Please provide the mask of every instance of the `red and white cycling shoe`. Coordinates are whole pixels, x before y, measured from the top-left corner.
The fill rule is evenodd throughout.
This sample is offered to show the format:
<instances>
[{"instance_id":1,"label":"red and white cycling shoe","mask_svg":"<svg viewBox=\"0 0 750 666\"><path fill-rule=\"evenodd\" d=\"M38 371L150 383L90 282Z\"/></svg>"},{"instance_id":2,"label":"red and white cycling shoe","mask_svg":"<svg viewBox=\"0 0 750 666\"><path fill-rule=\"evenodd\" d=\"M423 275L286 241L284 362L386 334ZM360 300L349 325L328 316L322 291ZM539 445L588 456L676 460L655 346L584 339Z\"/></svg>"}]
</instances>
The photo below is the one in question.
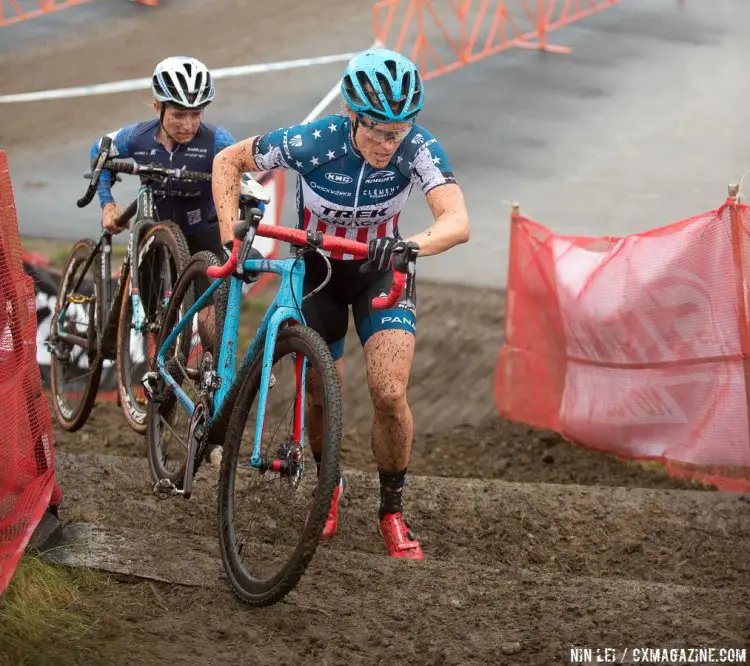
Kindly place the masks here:
<instances>
[{"instance_id":1,"label":"red and white cycling shoe","mask_svg":"<svg viewBox=\"0 0 750 666\"><path fill-rule=\"evenodd\" d=\"M386 514L379 524L379 530L384 539L389 556L403 559L424 560L424 555L418 540L409 527L401 512Z\"/></svg>"}]
</instances>

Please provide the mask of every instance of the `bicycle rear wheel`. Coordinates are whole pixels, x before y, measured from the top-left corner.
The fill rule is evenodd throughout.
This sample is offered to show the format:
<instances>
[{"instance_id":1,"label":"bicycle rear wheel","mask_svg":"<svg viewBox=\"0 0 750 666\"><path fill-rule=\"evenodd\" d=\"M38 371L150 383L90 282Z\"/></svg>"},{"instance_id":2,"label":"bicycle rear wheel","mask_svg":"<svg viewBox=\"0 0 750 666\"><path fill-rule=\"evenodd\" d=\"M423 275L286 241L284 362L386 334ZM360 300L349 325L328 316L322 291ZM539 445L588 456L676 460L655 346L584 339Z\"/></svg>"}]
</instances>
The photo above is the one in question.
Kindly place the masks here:
<instances>
[{"instance_id":1,"label":"bicycle rear wheel","mask_svg":"<svg viewBox=\"0 0 750 666\"><path fill-rule=\"evenodd\" d=\"M143 236L139 245L139 267L138 282L141 302L146 318L141 329L137 331L134 325L133 306L131 296L132 266L124 289L118 325L116 362L118 390L124 416L131 429L140 434L145 434L147 402L141 379L152 367L156 349L155 344L168 303L179 275L188 261L190 256L186 241L180 229L172 223L159 223L149 229Z\"/></svg>"},{"instance_id":2,"label":"bicycle rear wheel","mask_svg":"<svg viewBox=\"0 0 750 666\"><path fill-rule=\"evenodd\" d=\"M84 273L85 264L96 249L95 241L88 239L78 240L72 249L62 273L55 311L50 330L51 356L51 386L53 397L53 406L56 418L62 428L71 432L80 429L86 422L94 405L100 382L103 358L99 355L96 320L97 303L104 293L104 287L96 256ZM65 333L86 339L86 347L57 336L59 314L66 304L66 310L59 328ZM82 275L81 283L75 288Z\"/></svg>"},{"instance_id":3,"label":"bicycle rear wheel","mask_svg":"<svg viewBox=\"0 0 750 666\"><path fill-rule=\"evenodd\" d=\"M207 370L214 370L217 364L226 306L226 284L221 284L165 353L166 366L170 374L194 402L198 399L202 374ZM154 483L167 478L175 487L182 488L189 447L188 437L191 415L187 412L163 379L159 375L154 396L148 401L146 424L149 469ZM156 354L181 319L214 281L207 274L208 267L221 265L213 253L202 251L192 257L182 271L162 322L154 353L154 371L158 372L155 361Z\"/></svg>"},{"instance_id":4,"label":"bicycle rear wheel","mask_svg":"<svg viewBox=\"0 0 750 666\"><path fill-rule=\"evenodd\" d=\"M273 373L275 381L268 397L262 439L262 454L269 468L261 471L248 464L253 445L256 419L251 413L260 391L262 352L243 378L230 415L220 474L218 507L221 553L225 570L236 595L248 605L263 606L276 603L294 588L307 568L319 542L339 475L339 456L341 440L341 398L337 371L328 346L316 332L306 326L292 325L280 330L275 347ZM306 447L296 414L300 411L300 388L312 373L322 390L322 455L319 476L315 478L316 467L310 448ZM291 406L285 406L283 394L287 375L293 390ZM240 527L244 509L257 510L245 530ZM301 510L296 512L284 504L285 499L296 503ZM263 551L269 555L271 566L264 572ZM248 551L252 551L248 563L242 560ZM303 375L304 360L307 366L307 376ZM270 541L277 533L278 541Z\"/></svg>"}]
</instances>

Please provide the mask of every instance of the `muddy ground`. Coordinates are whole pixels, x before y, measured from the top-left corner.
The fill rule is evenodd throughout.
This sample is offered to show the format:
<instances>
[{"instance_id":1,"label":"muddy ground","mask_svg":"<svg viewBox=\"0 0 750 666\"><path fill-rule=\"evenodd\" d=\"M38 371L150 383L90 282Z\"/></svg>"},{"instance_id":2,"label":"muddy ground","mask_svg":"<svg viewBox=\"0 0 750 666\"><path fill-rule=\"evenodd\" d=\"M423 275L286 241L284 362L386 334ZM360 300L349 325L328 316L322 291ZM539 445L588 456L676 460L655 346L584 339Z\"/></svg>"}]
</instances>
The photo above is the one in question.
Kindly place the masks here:
<instances>
[{"instance_id":1,"label":"muddy ground","mask_svg":"<svg viewBox=\"0 0 750 666\"><path fill-rule=\"evenodd\" d=\"M128 575L101 590L94 600L97 613L106 614L107 622L92 636L85 663L130 664L212 663L283 664L379 664L398 659L421 664L568 664L570 646L694 645L745 646L749 627L750 502L668 477L661 469L622 461L576 447L555 434L500 420L492 406L491 373L502 338L502 292L420 284L419 338L413 376L422 378L409 393L417 427L410 478L405 492L410 521L421 539L427 558L421 563L388 561L376 530L377 480L369 449L368 408L358 365L359 348L354 339L347 352L346 428L342 461L348 480L339 536L319 548L303 581L284 601L271 608L252 611L234 599L223 574L216 535L216 468L201 469L193 499L154 499L145 462L145 442L129 430L114 403L100 403L80 433L64 433L55 425L58 476L67 500L60 514L65 519L99 527L111 551L109 568L156 579L146 582ZM469 330L449 326L444 311L473 323ZM463 349L473 340L472 355L445 353L446 342Z\"/></svg>"},{"instance_id":2,"label":"muddy ground","mask_svg":"<svg viewBox=\"0 0 750 666\"><path fill-rule=\"evenodd\" d=\"M141 572L183 584L141 583L112 586L96 601L109 617L97 644L108 651L104 663L271 664L382 664L397 660L422 664L566 664L571 645L615 646L670 645L742 646L746 643L750 604L747 599L750 507L738 497L709 492L516 483L412 476L407 491L410 519L421 538L427 557L422 563L389 561L375 529L376 476L351 471L338 536L320 547L299 586L277 606L258 610L244 608L229 592L220 563L216 536L216 470L201 470L194 499L156 501L150 493L146 464L139 458L58 455L59 476L68 487L79 520L107 526L106 536L125 572Z\"/></svg>"}]
</instances>

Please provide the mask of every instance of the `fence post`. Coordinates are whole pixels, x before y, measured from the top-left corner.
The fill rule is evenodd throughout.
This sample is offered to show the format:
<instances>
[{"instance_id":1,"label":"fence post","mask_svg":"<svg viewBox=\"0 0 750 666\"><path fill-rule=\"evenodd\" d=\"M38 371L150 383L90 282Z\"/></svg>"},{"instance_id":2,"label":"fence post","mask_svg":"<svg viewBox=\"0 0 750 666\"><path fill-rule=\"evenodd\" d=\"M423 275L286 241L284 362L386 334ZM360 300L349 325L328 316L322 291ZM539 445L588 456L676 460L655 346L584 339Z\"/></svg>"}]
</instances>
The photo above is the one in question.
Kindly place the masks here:
<instances>
[{"instance_id":1,"label":"fence post","mask_svg":"<svg viewBox=\"0 0 750 666\"><path fill-rule=\"evenodd\" d=\"M745 233L740 205L739 185L731 182L728 187L728 193L727 208L729 213L737 290L737 303L739 319L740 345L743 362L743 370L746 400L746 413L748 421L748 437L750 442L750 323L747 306L748 300L747 267L745 244Z\"/></svg>"},{"instance_id":2,"label":"fence post","mask_svg":"<svg viewBox=\"0 0 750 666\"><path fill-rule=\"evenodd\" d=\"M555 0L537 0L536 32L537 42L519 42L515 45L519 48L531 50L538 50L549 53L560 54L570 54L573 50L569 47L565 47L557 45L549 45L547 42L547 37L549 18L554 8ZM544 5L549 1L549 9Z\"/></svg>"},{"instance_id":3,"label":"fence post","mask_svg":"<svg viewBox=\"0 0 750 666\"><path fill-rule=\"evenodd\" d=\"M511 394L508 388L511 384L511 379L514 373L513 368L514 358L513 354L508 353L508 342L513 336L512 327L513 323L514 295L512 287L512 255L515 244L513 239L517 233L517 220L520 214L520 206L519 202L514 202L511 209L510 222L508 267L504 302L503 321L504 336L502 345L499 353L496 372L502 374L495 377L495 398L496 404L502 416L508 418L511 412Z\"/></svg>"}]
</instances>

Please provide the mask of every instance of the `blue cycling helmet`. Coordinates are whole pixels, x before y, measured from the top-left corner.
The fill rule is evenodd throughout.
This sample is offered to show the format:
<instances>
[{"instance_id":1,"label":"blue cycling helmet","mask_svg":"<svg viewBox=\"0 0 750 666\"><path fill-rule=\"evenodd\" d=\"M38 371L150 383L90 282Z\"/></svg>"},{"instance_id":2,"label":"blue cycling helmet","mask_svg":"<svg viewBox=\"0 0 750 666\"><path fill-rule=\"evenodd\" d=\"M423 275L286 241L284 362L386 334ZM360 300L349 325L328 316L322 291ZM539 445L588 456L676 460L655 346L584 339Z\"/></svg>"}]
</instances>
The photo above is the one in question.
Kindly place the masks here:
<instances>
[{"instance_id":1,"label":"blue cycling helmet","mask_svg":"<svg viewBox=\"0 0 750 666\"><path fill-rule=\"evenodd\" d=\"M415 65L406 57L395 51L380 48L367 50L355 56L348 64L341 83L341 91L346 102L352 110L380 123L412 121L423 107L424 95L423 81Z\"/></svg>"}]
</instances>

